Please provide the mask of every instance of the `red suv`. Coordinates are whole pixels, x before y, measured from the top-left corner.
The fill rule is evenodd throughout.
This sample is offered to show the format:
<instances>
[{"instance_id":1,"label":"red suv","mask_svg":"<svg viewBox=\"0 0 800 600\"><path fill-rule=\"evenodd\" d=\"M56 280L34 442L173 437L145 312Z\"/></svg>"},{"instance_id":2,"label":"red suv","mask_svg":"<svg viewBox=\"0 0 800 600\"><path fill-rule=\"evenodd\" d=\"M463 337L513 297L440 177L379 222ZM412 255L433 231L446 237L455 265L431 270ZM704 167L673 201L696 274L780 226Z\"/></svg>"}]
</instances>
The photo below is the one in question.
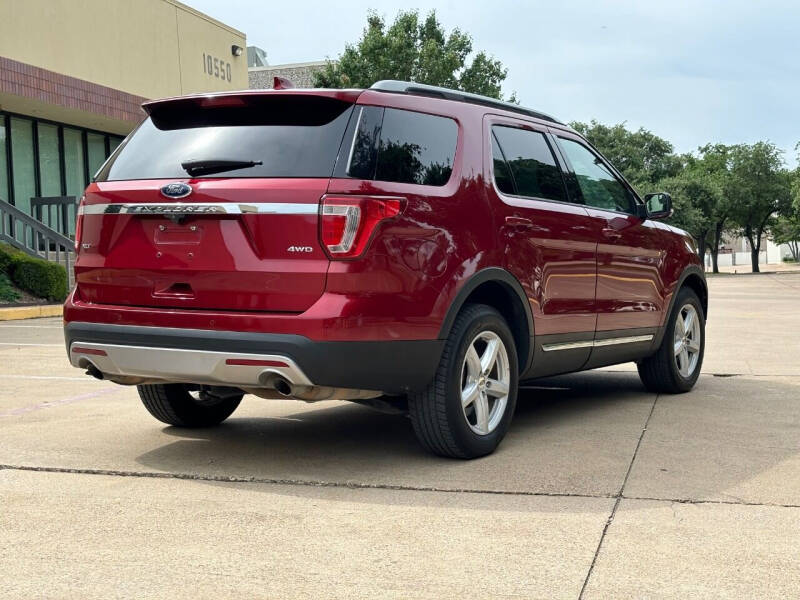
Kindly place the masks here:
<instances>
[{"instance_id":1,"label":"red suv","mask_svg":"<svg viewBox=\"0 0 800 600\"><path fill-rule=\"evenodd\" d=\"M341 399L407 409L420 443L436 454L467 458L491 453L509 429L520 381L636 360L647 390L685 393L697 380L703 359L707 288L693 239L687 233L657 221L671 213L671 199L664 192L640 198L614 167L575 131L547 115L484 97L412 83L385 80L366 90L277 90L198 95L145 103L148 118L115 150L86 191L79 211L75 288L65 304L65 335L70 362L96 377L138 387L143 404L158 419L174 426L203 427L220 423L236 409L244 393L307 400Z\"/></svg>"}]
</instances>

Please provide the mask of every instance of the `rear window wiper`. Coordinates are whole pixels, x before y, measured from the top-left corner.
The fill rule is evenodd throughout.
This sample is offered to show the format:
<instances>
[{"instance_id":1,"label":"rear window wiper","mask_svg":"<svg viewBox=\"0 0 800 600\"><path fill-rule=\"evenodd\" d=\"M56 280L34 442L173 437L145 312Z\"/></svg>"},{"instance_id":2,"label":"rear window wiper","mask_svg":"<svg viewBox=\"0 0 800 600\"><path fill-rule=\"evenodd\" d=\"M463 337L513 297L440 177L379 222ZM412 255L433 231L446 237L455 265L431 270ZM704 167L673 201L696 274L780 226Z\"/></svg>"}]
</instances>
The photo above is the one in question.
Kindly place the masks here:
<instances>
[{"instance_id":1,"label":"rear window wiper","mask_svg":"<svg viewBox=\"0 0 800 600\"><path fill-rule=\"evenodd\" d=\"M252 167L256 165L261 165L263 161L224 159L197 159L195 160L188 160L181 163L181 167L191 176L199 176Z\"/></svg>"}]
</instances>

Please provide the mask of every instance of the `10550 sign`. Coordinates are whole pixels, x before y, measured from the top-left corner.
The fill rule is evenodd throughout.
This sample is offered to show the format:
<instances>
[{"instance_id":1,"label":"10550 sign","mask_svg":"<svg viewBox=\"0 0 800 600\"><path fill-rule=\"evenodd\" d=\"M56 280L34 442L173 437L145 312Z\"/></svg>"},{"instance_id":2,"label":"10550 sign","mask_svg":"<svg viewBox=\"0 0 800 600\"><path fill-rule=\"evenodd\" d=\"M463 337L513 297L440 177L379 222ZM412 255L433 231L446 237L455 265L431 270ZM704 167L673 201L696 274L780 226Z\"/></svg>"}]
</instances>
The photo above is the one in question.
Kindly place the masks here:
<instances>
[{"instance_id":1,"label":"10550 sign","mask_svg":"<svg viewBox=\"0 0 800 600\"><path fill-rule=\"evenodd\" d=\"M207 75L231 82L232 77L232 68L230 63L216 57L203 53L203 65L204 71Z\"/></svg>"}]
</instances>

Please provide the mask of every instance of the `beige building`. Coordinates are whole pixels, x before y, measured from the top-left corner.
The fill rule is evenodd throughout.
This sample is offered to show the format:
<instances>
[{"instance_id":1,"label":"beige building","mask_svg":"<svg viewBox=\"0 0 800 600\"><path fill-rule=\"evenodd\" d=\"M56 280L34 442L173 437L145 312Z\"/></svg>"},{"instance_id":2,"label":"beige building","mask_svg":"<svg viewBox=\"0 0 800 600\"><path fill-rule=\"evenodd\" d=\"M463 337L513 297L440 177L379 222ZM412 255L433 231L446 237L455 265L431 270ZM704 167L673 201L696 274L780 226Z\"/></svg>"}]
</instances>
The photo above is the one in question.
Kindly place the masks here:
<instances>
[{"instance_id":1,"label":"beige building","mask_svg":"<svg viewBox=\"0 0 800 600\"><path fill-rule=\"evenodd\" d=\"M0 0L0 200L32 215L45 198L78 198L90 179L109 154L144 116L139 104L148 99L200 92L248 88L246 35L175 0ZM65 233L71 233L71 216L57 226Z\"/></svg>"}]
</instances>

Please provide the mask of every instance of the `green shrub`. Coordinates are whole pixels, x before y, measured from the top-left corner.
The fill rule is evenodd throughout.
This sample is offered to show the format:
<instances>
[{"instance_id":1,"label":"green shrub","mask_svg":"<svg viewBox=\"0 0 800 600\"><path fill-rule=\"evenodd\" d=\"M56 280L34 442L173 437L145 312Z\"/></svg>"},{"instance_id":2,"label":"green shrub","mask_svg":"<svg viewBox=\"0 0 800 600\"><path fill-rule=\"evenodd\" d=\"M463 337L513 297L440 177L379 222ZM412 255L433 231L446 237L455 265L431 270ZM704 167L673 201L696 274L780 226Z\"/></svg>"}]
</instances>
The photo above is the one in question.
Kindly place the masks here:
<instances>
[{"instance_id":1,"label":"green shrub","mask_svg":"<svg viewBox=\"0 0 800 600\"><path fill-rule=\"evenodd\" d=\"M16 259L12 274L12 279L17 286L38 297L60 302L66 298L67 292L67 276L65 268L58 264L27 256Z\"/></svg>"},{"instance_id":2,"label":"green shrub","mask_svg":"<svg viewBox=\"0 0 800 600\"><path fill-rule=\"evenodd\" d=\"M0 243L0 273L4 273L10 275L16 262L23 255L25 254L9 245L4 243Z\"/></svg>"},{"instance_id":3,"label":"green shrub","mask_svg":"<svg viewBox=\"0 0 800 600\"><path fill-rule=\"evenodd\" d=\"M16 290L12 286L11 281L6 273L0 272L0 301L9 302L13 302L19 299L19 295Z\"/></svg>"},{"instance_id":4,"label":"green shrub","mask_svg":"<svg viewBox=\"0 0 800 600\"><path fill-rule=\"evenodd\" d=\"M37 297L59 302L63 301L67 294L67 274L63 266L30 256L6 244L0 244L0 272L6 273L17 287Z\"/></svg>"}]
</instances>

